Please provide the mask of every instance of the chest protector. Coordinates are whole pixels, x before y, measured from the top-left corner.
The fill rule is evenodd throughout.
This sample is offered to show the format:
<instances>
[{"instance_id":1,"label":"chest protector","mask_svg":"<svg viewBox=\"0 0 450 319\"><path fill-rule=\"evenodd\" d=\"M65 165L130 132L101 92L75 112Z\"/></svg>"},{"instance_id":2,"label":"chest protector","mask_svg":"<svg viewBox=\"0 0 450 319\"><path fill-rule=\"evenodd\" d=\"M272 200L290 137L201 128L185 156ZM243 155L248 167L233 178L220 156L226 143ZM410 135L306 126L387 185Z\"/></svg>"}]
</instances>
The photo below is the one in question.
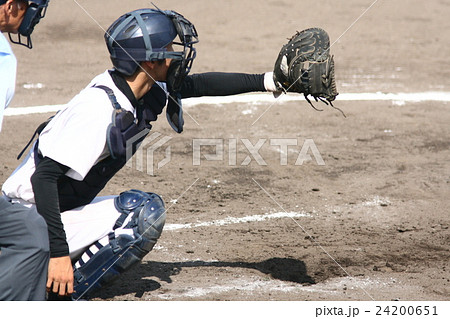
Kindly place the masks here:
<instances>
[{"instance_id":1,"label":"chest protector","mask_svg":"<svg viewBox=\"0 0 450 319\"><path fill-rule=\"evenodd\" d=\"M150 131L151 127L150 122L157 120L157 115L161 113L166 103L166 93L159 86L155 85L145 96L145 105L137 109L137 120L132 113L123 109L118 102L112 90L108 87L99 85L93 87L104 90L108 95L114 110L112 117L112 121L107 130L107 144L110 154L107 158L99 162L93 166L82 181L75 180L65 175L58 180L58 191L60 208L61 212L88 204L92 201L105 186L110 179L119 171L134 154L144 139ZM35 158L36 168L42 156L37 151L39 138L35 145Z\"/></svg>"}]
</instances>

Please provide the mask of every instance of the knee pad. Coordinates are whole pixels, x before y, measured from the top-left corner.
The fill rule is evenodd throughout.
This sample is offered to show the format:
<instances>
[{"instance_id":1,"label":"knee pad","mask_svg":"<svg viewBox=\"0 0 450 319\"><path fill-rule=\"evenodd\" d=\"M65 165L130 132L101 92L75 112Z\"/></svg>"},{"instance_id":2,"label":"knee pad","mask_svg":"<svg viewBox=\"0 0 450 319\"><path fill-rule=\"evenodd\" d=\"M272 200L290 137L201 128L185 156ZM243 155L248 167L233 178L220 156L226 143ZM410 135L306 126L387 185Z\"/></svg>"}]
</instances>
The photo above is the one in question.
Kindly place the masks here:
<instances>
[{"instance_id":1,"label":"knee pad","mask_svg":"<svg viewBox=\"0 0 450 319\"><path fill-rule=\"evenodd\" d=\"M113 281L121 274L143 259L146 254L151 251L161 234L166 219L164 204L160 196L154 193L148 193L136 190L130 190L119 195L115 200L115 207L121 214L117 220L109 236L93 244L81 257L74 265L74 290L73 299L78 299L94 292ZM133 235L129 235L123 234L116 236L114 230L119 228L128 229L132 230ZM122 225L127 222L125 226Z\"/></svg>"},{"instance_id":2,"label":"knee pad","mask_svg":"<svg viewBox=\"0 0 450 319\"><path fill-rule=\"evenodd\" d=\"M130 190L119 195L115 200L115 207L121 214L114 227L116 229L122 226L124 221L129 219L130 214L133 214L130 220L124 228L127 229L132 229L138 245L142 250L150 251L160 236L164 225L166 216L165 213L164 203L160 196L154 193L148 193L137 190Z\"/></svg>"}]
</instances>

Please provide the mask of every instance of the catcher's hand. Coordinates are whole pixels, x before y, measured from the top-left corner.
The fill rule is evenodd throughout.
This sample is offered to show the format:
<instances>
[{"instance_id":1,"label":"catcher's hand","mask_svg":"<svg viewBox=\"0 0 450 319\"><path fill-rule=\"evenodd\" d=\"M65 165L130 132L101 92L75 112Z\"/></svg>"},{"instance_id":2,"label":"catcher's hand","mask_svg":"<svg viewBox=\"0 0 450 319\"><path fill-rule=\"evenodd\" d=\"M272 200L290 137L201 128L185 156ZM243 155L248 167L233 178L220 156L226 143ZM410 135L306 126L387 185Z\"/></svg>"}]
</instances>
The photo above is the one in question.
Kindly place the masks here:
<instances>
[{"instance_id":1,"label":"catcher's hand","mask_svg":"<svg viewBox=\"0 0 450 319\"><path fill-rule=\"evenodd\" d=\"M313 96L316 101L320 100L327 104L335 100L338 94L335 81L333 56L330 55L330 42L327 32L319 28L309 28L295 34L281 49L274 67L274 81L279 89L285 92L292 92L303 93L307 101L314 107L308 97L308 95Z\"/></svg>"}]
</instances>

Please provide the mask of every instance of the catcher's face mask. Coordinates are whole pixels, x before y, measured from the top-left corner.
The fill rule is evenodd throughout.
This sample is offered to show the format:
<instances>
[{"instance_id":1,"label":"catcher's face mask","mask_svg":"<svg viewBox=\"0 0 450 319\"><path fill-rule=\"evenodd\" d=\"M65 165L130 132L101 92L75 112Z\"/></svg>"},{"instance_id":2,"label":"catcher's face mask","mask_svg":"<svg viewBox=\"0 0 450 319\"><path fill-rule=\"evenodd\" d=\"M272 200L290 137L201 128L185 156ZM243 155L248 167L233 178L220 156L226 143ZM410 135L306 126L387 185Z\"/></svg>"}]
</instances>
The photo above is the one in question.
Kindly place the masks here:
<instances>
[{"instance_id":1,"label":"catcher's face mask","mask_svg":"<svg viewBox=\"0 0 450 319\"><path fill-rule=\"evenodd\" d=\"M172 60L168 73L167 80L171 92L178 92L185 77L189 73L196 55L196 51L193 44L198 43L198 36L194 25L191 23L181 15L173 11L163 11L164 14L171 19L176 29L180 42L175 41L173 42L174 48L181 46L182 50L174 50L182 53L181 58Z\"/></svg>"},{"instance_id":2,"label":"catcher's face mask","mask_svg":"<svg viewBox=\"0 0 450 319\"><path fill-rule=\"evenodd\" d=\"M173 11L163 11L165 15L172 19L177 32L180 42L173 41L174 48L176 46L182 46L182 54L181 59L172 59L167 75L167 84L169 93L168 102L166 109L166 116L171 127L178 133L182 132L184 123L180 91L183 81L190 71L193 62L196 56L196 51L193 45L198 42L198 35L193 24L179 14Z\"/></svg>"}]
</instances>

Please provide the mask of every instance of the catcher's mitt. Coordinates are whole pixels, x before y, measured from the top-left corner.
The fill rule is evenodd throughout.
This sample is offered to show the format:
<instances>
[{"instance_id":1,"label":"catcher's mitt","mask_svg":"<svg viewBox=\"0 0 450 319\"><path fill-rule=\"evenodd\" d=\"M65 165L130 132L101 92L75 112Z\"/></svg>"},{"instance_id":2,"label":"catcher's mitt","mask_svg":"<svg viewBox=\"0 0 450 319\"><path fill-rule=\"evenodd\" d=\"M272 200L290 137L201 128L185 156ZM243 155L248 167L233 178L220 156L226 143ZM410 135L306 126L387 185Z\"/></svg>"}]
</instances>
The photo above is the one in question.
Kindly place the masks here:
<instances>
[{"instance_id":1,"label":"catcher's mitt","mask_svg":"<svg viewBox=\"0 0 450 319\"><path fill-rule=\"evenodd\" d=\"M316 101L320 100L327 104L335 100L338 94L335 81L333 56L330 55L330 41L327 32L319 28L310 28L297 33L283 46L275 63L274 70L274 81L279 89L285 92L292 92L303 93L307 101L314 107L308 97L308 95L313 96Z\"/></svg>"}]
</instances>

